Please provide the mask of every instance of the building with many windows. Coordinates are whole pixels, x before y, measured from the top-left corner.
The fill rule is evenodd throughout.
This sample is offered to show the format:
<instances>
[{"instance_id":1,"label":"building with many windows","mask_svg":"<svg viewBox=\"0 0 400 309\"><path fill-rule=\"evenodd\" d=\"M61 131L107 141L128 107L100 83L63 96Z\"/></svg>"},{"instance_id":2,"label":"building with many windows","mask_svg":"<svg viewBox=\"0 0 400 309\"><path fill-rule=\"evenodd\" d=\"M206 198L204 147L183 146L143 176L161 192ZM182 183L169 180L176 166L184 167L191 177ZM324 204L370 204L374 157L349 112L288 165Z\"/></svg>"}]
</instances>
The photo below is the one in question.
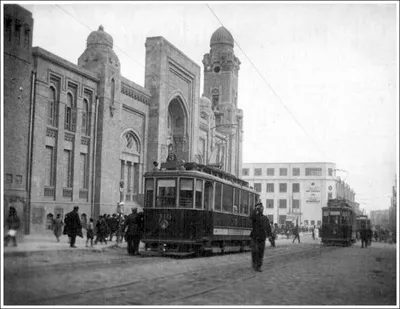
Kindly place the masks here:
<instances>
[{"instance_id":1,"label":"building with many windows","mask_svg":"<svg viewBox=\"0 0 400 309\"><path fill-rule=\"evenodd\" d=\"M355 198L355 193L347 184L336 177L335 163L313 163L243 163L242 178L250 183L260 194L261 201L264 205L264 212L269 218L273 222L284 224L288 221L307 226L321 225L322 212L321 208L327 205L328 199L332 199L337 197L345 199L352 202L352 206L356 207Z\"/></svg>"},{"instance_id":2,"label":"building with many windows","mask_svg":"<svg viewBox=\"0 0 400 309\"><path fill-rule=\"evenodd\" d=\"M175 153L178 159L216 165L227 172L238 176L241 170L242 124L243 113L237 106L238 73L241 61L234 55L234 40L227 28L221 27L211 35L209 52L204 55L204 94L200 98L200 66L163 37L150 37L146 39L145 79L143 87L121 75L121 63L113 48L113 38L101 27L88 34L86 47L76 63L72 63L39 47L32 47L33 20L32 13L18 5L7 3L4 7L4 86L4 216L11 205L15 207L23 220L25 233L39 232L44 230L51 218L57 214L63 215L72 210L74 205L80 205L80 212L95 218L100 214L121 211L131 206L143 204L143 174L153 168L153 161L164 162L170 152Z\"/></svg>"}]
</instances>

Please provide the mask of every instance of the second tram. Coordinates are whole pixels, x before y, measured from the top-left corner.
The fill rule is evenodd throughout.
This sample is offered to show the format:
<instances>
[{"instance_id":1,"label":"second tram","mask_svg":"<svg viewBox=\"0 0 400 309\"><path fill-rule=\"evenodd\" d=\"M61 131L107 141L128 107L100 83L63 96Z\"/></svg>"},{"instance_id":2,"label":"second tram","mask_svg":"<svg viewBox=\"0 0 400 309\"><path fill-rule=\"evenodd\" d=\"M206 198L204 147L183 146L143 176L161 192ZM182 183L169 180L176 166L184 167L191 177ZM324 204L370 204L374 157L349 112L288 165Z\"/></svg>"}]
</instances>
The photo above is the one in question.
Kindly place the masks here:
<instances>
[{"instance_id":1,"label":"second tram","mask_svg":"<svg viewBox=\"0 0 400 309\"><path fill-rule=\"evenodd\" d=\"M322 232L321 239L322 243L332 245L346 245L348 246L357 241L356 240L357 222L355 213L351 206L344 200L338 199L332 199L328 201L328 206L322 208L323 217L322 220Z\"/></svg>"},{"instance_id":2,"label":"second tram","mask_svg":"<svg viewBox=\"0 0 400 309\"><path fill-rule=\"evenodd\" d=\"M259 200L259 194L249 187L248 182L242 180L215 167L193 163L180 163L176 162L170 162L162 168L145 173L144 233L142 239L145 245L146 251L151 250L173 255L206 254L214 252L224 253L231 251L242 251L250 249L251 222L249 215Z\"/></svg>"}]
</instances>

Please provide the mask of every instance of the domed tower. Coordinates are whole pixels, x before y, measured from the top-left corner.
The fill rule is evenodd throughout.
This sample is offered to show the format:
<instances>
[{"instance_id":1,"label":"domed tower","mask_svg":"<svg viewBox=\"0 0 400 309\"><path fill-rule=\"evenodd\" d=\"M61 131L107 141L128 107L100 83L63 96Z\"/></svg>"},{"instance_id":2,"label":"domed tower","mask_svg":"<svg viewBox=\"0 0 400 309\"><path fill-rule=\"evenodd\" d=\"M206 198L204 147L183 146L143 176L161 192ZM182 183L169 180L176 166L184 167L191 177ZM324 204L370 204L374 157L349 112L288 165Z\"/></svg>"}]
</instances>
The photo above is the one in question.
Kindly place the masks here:
<instances>
[{"instance_id":1,"label":"domed tower","mask_svg":"<svg viewBox=\"0 0 400 309\"><path fill-rule=\"evenodd\" d=\"M95 205L95 215L98 216L99 203L112 205L112 194L108 193L119 189L120 171L120 119L121 107L120 90L121 84L120 63L116 54L113 49L113 39L111 35L105 32L101 25L97 31L91 32L87 39L87 46L85 50L78 60L78 65L83 68L97 74L99 81L97 89L97 110L96 159L95 166L97 167L96 174ZM94 114L96 106L92 106L92 111ZM106 164L107 168L101 168Z\"/></svg>"},{"instance_id":2,"label":"domed tower","mask_svg":"<svg viewBox=\"0 0 400 309\"><path fill-rule=\"evenodd\" d=\"M228 141L226 154L227 156L223 169L238 176L240 175L242 162L242 111L237 108L238 86L238 74L240 67L240 60L234 55L234 39L230 32L224 27L220 27L212 34L210 42L210 52L204 55L203 59L204 71L204 95L210 99L212 103L212 108L214 112L216 125L215 129L219 132L227 136Z\"/></svg>"}]
</instances>

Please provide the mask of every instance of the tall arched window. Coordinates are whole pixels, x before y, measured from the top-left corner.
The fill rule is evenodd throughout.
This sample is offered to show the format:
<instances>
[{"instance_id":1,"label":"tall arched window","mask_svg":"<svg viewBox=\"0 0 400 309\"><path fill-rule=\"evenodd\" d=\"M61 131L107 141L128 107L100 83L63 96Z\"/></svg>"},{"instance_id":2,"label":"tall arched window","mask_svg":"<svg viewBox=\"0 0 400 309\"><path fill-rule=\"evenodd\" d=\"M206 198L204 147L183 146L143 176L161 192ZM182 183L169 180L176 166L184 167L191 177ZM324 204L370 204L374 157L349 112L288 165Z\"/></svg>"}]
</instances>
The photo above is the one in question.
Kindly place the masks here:
<instances>
[{"instance_id":1,"label":"tall arched window","mask_svg":"<svg viewBox=\"0 0 400 309\"><path fill-rule=\"evenodd\" d=\"M49 97L47 115L47 124L56 127L57 125L57 96L56 89L52 86L50 86L49 93Z\"/></svg>"},{"instance_id":2,"label":"tall arched window","mask_svg":"<svg viewBox=\"0 0 400 309\"><path fill-rule=\"evenodd\" d=\"M68 93L67 96L67 102L65 108L65 117L64 124L65 124L64 128L67 130L72 131L72 113L73 101L73 97L71 93Z\"/></svg>"},{"instance_id":3,"label":"tall arched window","mask_svg":"<svg viewBox=\"0 0 400 309\"><path fill-rule=\"evenodd\" d=\"M85 99L83 100L82 117L82 134L87 135L89 135L89 129L88 112L88 103L87 99Z\"/></svg>"}]
</instances>

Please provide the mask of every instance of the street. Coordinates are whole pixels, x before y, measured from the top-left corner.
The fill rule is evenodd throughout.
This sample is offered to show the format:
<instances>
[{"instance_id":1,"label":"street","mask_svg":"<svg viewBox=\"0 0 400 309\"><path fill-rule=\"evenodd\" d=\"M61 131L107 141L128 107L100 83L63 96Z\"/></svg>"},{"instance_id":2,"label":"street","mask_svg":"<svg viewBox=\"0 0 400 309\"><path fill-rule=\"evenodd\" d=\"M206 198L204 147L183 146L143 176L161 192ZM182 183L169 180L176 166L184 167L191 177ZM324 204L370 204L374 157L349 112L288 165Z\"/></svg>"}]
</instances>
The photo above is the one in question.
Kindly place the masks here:
<instances>
[{"instance_id":1,"label":"street","mask_svg":"<svg viewBox=\"0 0 400 309\"><path fill-rule=\"evenodd\" d=\"M302 243L298 244L285 239L277 240L277 248L271 248L267 243L264 260L264 273L255 273L250 266L250 253L219 255L208 257L180 259L163 257L128 257L124 248L110 248L102 252L86 251L60 255L56 252L16 258L6 258L4 262L5 272L4 301L6 305L392 305L396 304L396 251L394 245L382 243L373 243L372 247L363 250L358 243L350 247L325 247L307 237L303 237Z\"/></svg>"}]
</instances>

